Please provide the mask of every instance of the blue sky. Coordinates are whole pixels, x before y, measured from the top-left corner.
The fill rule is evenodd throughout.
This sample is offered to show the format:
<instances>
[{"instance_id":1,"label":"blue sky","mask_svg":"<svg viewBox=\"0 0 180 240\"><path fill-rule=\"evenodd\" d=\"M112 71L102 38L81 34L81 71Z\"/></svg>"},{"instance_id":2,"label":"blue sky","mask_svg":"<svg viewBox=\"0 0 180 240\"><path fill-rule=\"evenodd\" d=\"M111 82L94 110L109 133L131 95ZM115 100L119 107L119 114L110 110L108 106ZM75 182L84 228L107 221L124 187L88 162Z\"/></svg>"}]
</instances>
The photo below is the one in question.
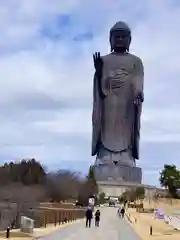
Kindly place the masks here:
<instances>
[{"instance_id":1,"label":"blue sky","mask_svg":"<svg viewBox=\"0 0 180 240\"><path fill-rule=\"evenodd\" d=\"M91 138L92 85L93 66L92 61L92 53L97 50L104 54L109 53L109 29L118 20L125 20L132 29L132 43L130 51L141 57L145 67L145 100L142 119L140 160L137 164L143 168L143 183L158 185L158 173L165 163L176 164L179 168L180 150L180 116L179 109L180 105L179 82L180 70L179 66L180 58L180 47L179 43L180 35L178 28L180 21L180 5L177 1L163 0L138 0L135 5L134 0L101 0L97 1L71 0L62 1L56 0L51 1L47 0L7 0L0 2L0 30L1 34L0 41L0 118L1 122L0 129L0 161L15 160L28 157L35 157L50 169L62 168L69 168L86 172L88 167L95 160L90 156Z\"/></svg>"}]
</instances>

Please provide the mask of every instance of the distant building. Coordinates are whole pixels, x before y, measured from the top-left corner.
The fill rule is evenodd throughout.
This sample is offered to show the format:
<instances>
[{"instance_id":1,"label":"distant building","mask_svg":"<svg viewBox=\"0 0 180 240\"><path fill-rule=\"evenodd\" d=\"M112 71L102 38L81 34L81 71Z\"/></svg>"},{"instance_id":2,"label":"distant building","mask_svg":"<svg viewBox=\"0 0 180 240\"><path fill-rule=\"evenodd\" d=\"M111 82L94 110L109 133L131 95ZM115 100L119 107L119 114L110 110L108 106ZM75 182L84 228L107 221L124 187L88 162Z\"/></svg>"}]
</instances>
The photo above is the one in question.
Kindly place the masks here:
<instances>
[{"instance_id":1,"label":"distant building","mask_svg":"<svg viewBox=\"0 0 180 240\"><path fill-rule=\"evenodd\" d=\"M141 184L125 182L123 181L117 181L109 180L107 181L97 181L97 184L99 188L100 192L104 192L106 196L106 198L109 197L118 197L122 195L125 191L136 188L137 187L144 187L145 189L145 195L150 198L153 197L154 194L165 195L166 191L165 189L158 188L155 186Z\"/></svg>"}]
</instances>

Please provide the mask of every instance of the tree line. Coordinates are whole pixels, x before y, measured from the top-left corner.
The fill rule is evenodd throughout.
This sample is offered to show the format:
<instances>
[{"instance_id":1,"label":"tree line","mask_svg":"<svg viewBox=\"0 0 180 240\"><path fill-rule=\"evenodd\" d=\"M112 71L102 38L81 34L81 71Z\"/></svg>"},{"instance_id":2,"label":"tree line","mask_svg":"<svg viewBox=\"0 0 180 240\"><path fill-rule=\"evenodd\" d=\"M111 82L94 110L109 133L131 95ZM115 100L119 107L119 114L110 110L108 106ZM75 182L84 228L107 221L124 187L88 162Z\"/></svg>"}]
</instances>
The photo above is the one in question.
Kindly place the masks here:
<instances>
[{"instance_id":1,"label":"tree line","mask_svg":"<svg viewBox=\"0 0 180 240\"><path fill-rule=\"evenodd\" d=\"M44 183L44 182L46 178L46 173L43 167L39 162L34 159L24 160L24 159L19 162L15 162L6 163L2 166L0 168L0 184L2 185L6 185L12 183L22 183L23 185L27 185L40 184Z\"/></svg>"},{"instance_id":2,"label":"tree line","mask_svg":"<svg viewBox=\"0 0 180 240\"><path fill-rule=\"evenodd\" d=\"M80 204L85 205L88 201L89 196L99 196L100 202L104 202L105 195L104 193L100 193L95 179L93 166L90 166L87 176L83 176L79 173L68 170L58 170L54 172L46 172L45 167L39 162L35 159L31 159L27 160L22 159L22 160L18 162L14 162L6 163L0 167L0 182L1 188L8 186L8 188L17 183L20 189L24 186L28 187L33 187L34 190L36 185L44 192L43 199L45 201L47 200L57 202L69 199L74 199L78 200ZM168 165L166 164L160 174L159 180L162 187L166 188L168 191L170 196L174 198L179 198L180 180L180 170L174 165ZM125 198L130 200L135 199L141 199L145 197L145 191L143 187L139 187L131 190L128 190L122 194L121 199ZM13 187L13 190L19 191L18 189ZM1 190L0 199L3 192Z\"/></svg>"},{"instance_id":3,"label":"tree line","mask_svg":"<svg viewBox=\"0 0 180 240\"><path fill-rule=\"evenodd\" d=\"M21 187L32 187L32 191L38 186L43 192L43 200L48 201L57 202L65 200L78 200L81 205L87 205L88 200L89 196L95 196L98 192L98 188L94 176L94 172L93 167L89 167L89 172L87 176L83 176L79 173L68 170L60 170L49 172L47 173L44 166L39 162L35 159L23 160L22 161L6 163L0 167L0 185L4 187L8 187L16 185L16 191L18 186L21 190Z\"/></svg>"}]
</instances>

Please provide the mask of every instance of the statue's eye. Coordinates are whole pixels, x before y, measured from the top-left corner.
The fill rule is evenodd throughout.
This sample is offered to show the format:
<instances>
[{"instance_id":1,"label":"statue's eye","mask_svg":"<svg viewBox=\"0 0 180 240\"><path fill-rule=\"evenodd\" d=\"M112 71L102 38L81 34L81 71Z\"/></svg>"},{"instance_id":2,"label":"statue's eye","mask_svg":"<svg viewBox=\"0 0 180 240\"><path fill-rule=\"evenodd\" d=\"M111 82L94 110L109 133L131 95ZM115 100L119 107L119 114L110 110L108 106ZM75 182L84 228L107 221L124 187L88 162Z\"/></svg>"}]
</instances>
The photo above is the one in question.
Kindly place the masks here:
<instances>
[{"instance_id":1,"label":"statue's eye","mask_svg":"<svg viewBox=\"0 0 180 240\"><path fill-rule=\"evenodd\" d=\"M128 38L130 34L128 33L130 32L122 30L118 30L114 32L114 35L115 39L124 38L122 39Z\"/></svg>"}]
</instances>

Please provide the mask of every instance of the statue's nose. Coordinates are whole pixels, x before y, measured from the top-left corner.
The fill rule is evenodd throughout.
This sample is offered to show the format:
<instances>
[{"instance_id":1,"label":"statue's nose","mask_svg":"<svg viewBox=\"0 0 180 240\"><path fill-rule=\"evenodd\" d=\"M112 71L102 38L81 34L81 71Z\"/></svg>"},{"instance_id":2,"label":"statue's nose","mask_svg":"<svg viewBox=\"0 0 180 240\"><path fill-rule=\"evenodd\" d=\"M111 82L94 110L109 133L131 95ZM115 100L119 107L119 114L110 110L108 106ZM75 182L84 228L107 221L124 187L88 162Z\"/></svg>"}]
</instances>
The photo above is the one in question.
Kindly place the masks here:
<instances>
[{"instance_id":1,"label":"statue's nose","mask_svg":"<svg viewBox=\"0 0 180 240\"><path fill-rule=\"evenodd\" d=\"M118 39L121 40L124 38L121 36L119 36Z\"/></svg>"}]
</instances>

